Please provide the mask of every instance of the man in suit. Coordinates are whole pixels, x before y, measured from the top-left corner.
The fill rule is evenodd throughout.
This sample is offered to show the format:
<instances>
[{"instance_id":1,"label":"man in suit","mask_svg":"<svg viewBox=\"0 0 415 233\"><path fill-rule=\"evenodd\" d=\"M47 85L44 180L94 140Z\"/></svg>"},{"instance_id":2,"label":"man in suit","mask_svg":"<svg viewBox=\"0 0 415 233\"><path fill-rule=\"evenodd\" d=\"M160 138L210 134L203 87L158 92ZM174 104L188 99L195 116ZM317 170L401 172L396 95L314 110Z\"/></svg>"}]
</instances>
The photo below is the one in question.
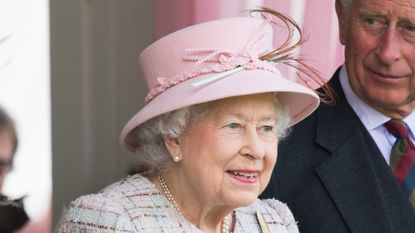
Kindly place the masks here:
<instances>
[{"instance_id":1,"label":"man in suit","mask_svg":"<svg viewBox=\"0 0 415 233\"><path fill-rule=\"evenodd\" d=\"M340 39L345 48L345 65L339 68L330 80L330 84L336 93L336 103L332 105L321 105L316 112L294 127L290 136L280 143L278 160L272 179L262 198L274 197L288 204L297 220L301 233L415 233L415 212L409 196L397 181L390 166L391 151L397 138L383 125L391 119L403 120L406 124L410 140L414 143L415 123L415 0L336 0L336 9L340 30Z\"/></svg>"}]
</instances>

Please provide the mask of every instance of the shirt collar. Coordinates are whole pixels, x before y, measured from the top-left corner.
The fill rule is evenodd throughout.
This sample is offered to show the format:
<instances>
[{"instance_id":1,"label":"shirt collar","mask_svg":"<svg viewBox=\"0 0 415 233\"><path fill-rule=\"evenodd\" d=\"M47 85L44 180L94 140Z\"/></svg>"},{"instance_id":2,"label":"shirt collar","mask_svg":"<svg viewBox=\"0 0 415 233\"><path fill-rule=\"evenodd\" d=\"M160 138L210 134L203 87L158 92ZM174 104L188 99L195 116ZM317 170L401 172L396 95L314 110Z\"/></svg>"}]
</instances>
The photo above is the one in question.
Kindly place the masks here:
<instances>
[{"instance_id":1,"label":"shirt collar","mask_svg":"<svg viewBox=\"0 0 415 233\"><path fill-rule=\"evenodd\" d=\"M415 139L415 111L413 111L413 112L403 119L407 125L410 130L411 134L412 134L412 138Z\"/></svg>"},{"instance_id":2,"label":"shirt collar","mask_svg":"<svg viewBox=\"0 0 415 233\"><path fill-rule=\"evenodd\" d=\"M376 128L382 125L390 119L390 118L386 116L372 108L358 97L351 88L348 78L347 69L346 71L345 65L342 65L340 73L340 81L347 100L350 105L368 131Z\"/></svg>"}]
</instances>

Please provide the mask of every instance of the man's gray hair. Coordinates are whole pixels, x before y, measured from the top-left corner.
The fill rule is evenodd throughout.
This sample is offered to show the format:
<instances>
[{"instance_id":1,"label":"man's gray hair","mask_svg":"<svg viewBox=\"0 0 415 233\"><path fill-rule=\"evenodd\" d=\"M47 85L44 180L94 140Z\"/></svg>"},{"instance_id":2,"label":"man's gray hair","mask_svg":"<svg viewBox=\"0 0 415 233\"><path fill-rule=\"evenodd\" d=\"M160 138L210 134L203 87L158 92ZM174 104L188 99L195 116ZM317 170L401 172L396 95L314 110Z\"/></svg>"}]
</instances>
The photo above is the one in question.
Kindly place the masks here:
<instances>
[{"instance_id":1,"label":"man's gray hair","mask_svg":"<svg viewBox=\"0 0 415 233\"><path fill-rule=\"evenodd\" d=\"M353 0L341 0L341 1L343 8L343 9L346 14L344 15L348 15L350 11Z\"/></svg>"},{"instance_id":2,"label":"man's gray hair","mask_svg":"<svg viewBox=\"0 0 415 233\"><path fill-rule=\"evenodd\" d=\"M172 159L164 143L164 137L177 138L182 135L190 124L200 118L206 109L206 104L200 104L187 107L164 114L149 120L138 127L135 131L138 140L136 152L138 156L138 166L147 170L151 173L166 169L171 162ZM277 135L280 140L285 137L288 131L288 126L291 119L285 107L280 105L277 98L275 98L274 104L277 111L277 123L276 127L277 131Z\"/></svg>"}]
</instances>

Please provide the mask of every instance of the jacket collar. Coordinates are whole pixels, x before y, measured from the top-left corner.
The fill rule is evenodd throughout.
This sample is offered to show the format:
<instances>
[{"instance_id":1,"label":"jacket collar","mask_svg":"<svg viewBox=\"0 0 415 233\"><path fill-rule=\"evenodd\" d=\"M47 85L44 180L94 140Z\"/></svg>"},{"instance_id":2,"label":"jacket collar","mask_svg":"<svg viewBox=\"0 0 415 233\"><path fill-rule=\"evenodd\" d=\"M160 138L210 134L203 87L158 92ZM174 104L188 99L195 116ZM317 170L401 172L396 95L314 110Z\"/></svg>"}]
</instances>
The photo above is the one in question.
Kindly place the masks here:
<instances>
[{"instance_id":1,"label":"jacket collar","mask_svg":"<svg viewBox=\"0 0 415 233\"><path fill-rule=\"evenodd\" d=\"M386 229L392 230L388 217L381 188L377 182L379 179L372 160L376 158L376 154L381 154L368 133L363 128L360 121L347 102L342 90L338 76L339 68L330 82L336 94L336 104L332 106L322 106L317 113L316 143L326 149L330 155L323 161L316 165L316 172L352 232L390 232ZM379 162L386 164L383 160ZM371 219L367 219L368 215Z\"/></svg>"}]
</instances>

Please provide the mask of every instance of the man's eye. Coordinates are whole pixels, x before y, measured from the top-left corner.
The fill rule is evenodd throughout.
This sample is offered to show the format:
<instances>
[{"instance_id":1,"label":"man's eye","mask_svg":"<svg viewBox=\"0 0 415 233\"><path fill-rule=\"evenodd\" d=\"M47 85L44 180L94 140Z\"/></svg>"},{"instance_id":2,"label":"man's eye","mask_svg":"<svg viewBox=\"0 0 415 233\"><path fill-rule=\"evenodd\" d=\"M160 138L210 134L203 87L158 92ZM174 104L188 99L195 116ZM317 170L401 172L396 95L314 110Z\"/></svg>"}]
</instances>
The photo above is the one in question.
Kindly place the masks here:
<instances>
[{"instance_id":1,"label":"man's eye","mask_svg":"<svg viewBox=\"0 0 415 233\"><path fill-rule=\"evenodd\" d=\"M365 24L371 27L377 27L375 28L382 27L387 23L382 20L378 18L370 17L368 17L364 19Z\"/></svg>"},{"instance_id":2,"label":"man's eye","mask_svg":"<svg viewBox=\"0 0 415 233\"><path fill-rule=\"evenodd\" d=\"M373 18L365 18L365 20L364 21L368 24L373 25L378 22Z\"/></svg>"},{"instance_id":3,"label":"man's eye","mask_svg":"<svg viewBox=\"0 0 415 233\"><path fill-rule=\"evenodd\" d=\"M377 33L382 31L386 29L384 28L387 28L388 24L387 20L381 17L366 16L362 16L361 20L361 24L362 24L366 31L373 33Z\"/></svg>"},{"instance_id":4,"label":"man's eye","mask_svg":"<svg viewBox=\"0 0 415 233\"><path fill-rule=\"evenodd\" d=\"M415 33L415 26L411 25L405 25L403 28L407 31L413 33Z\"/></svg>"},{"instance_id":5,"label":"man's eye","mask_svg":"<svg viewBox=\"0 0 415 233\"><path fill-rule=\"evenodd\" d=\"M375 29L384 27L387 23L387 21L381 17L363 16L362 19L363 24L370 28L375 28Z\"/></svg>"},{"instance_id":6,"label":"man's eye","mask_svg":"<svg viewBox=\"0 0 415 233\"><path fill-rule=\"evenodd\" d=\"M399 25L399 29L402 34L406 40L410 41L411 43L415 43L415 25L411 23L407 22L405 22Z\"/></svg>"}]
</instances>

